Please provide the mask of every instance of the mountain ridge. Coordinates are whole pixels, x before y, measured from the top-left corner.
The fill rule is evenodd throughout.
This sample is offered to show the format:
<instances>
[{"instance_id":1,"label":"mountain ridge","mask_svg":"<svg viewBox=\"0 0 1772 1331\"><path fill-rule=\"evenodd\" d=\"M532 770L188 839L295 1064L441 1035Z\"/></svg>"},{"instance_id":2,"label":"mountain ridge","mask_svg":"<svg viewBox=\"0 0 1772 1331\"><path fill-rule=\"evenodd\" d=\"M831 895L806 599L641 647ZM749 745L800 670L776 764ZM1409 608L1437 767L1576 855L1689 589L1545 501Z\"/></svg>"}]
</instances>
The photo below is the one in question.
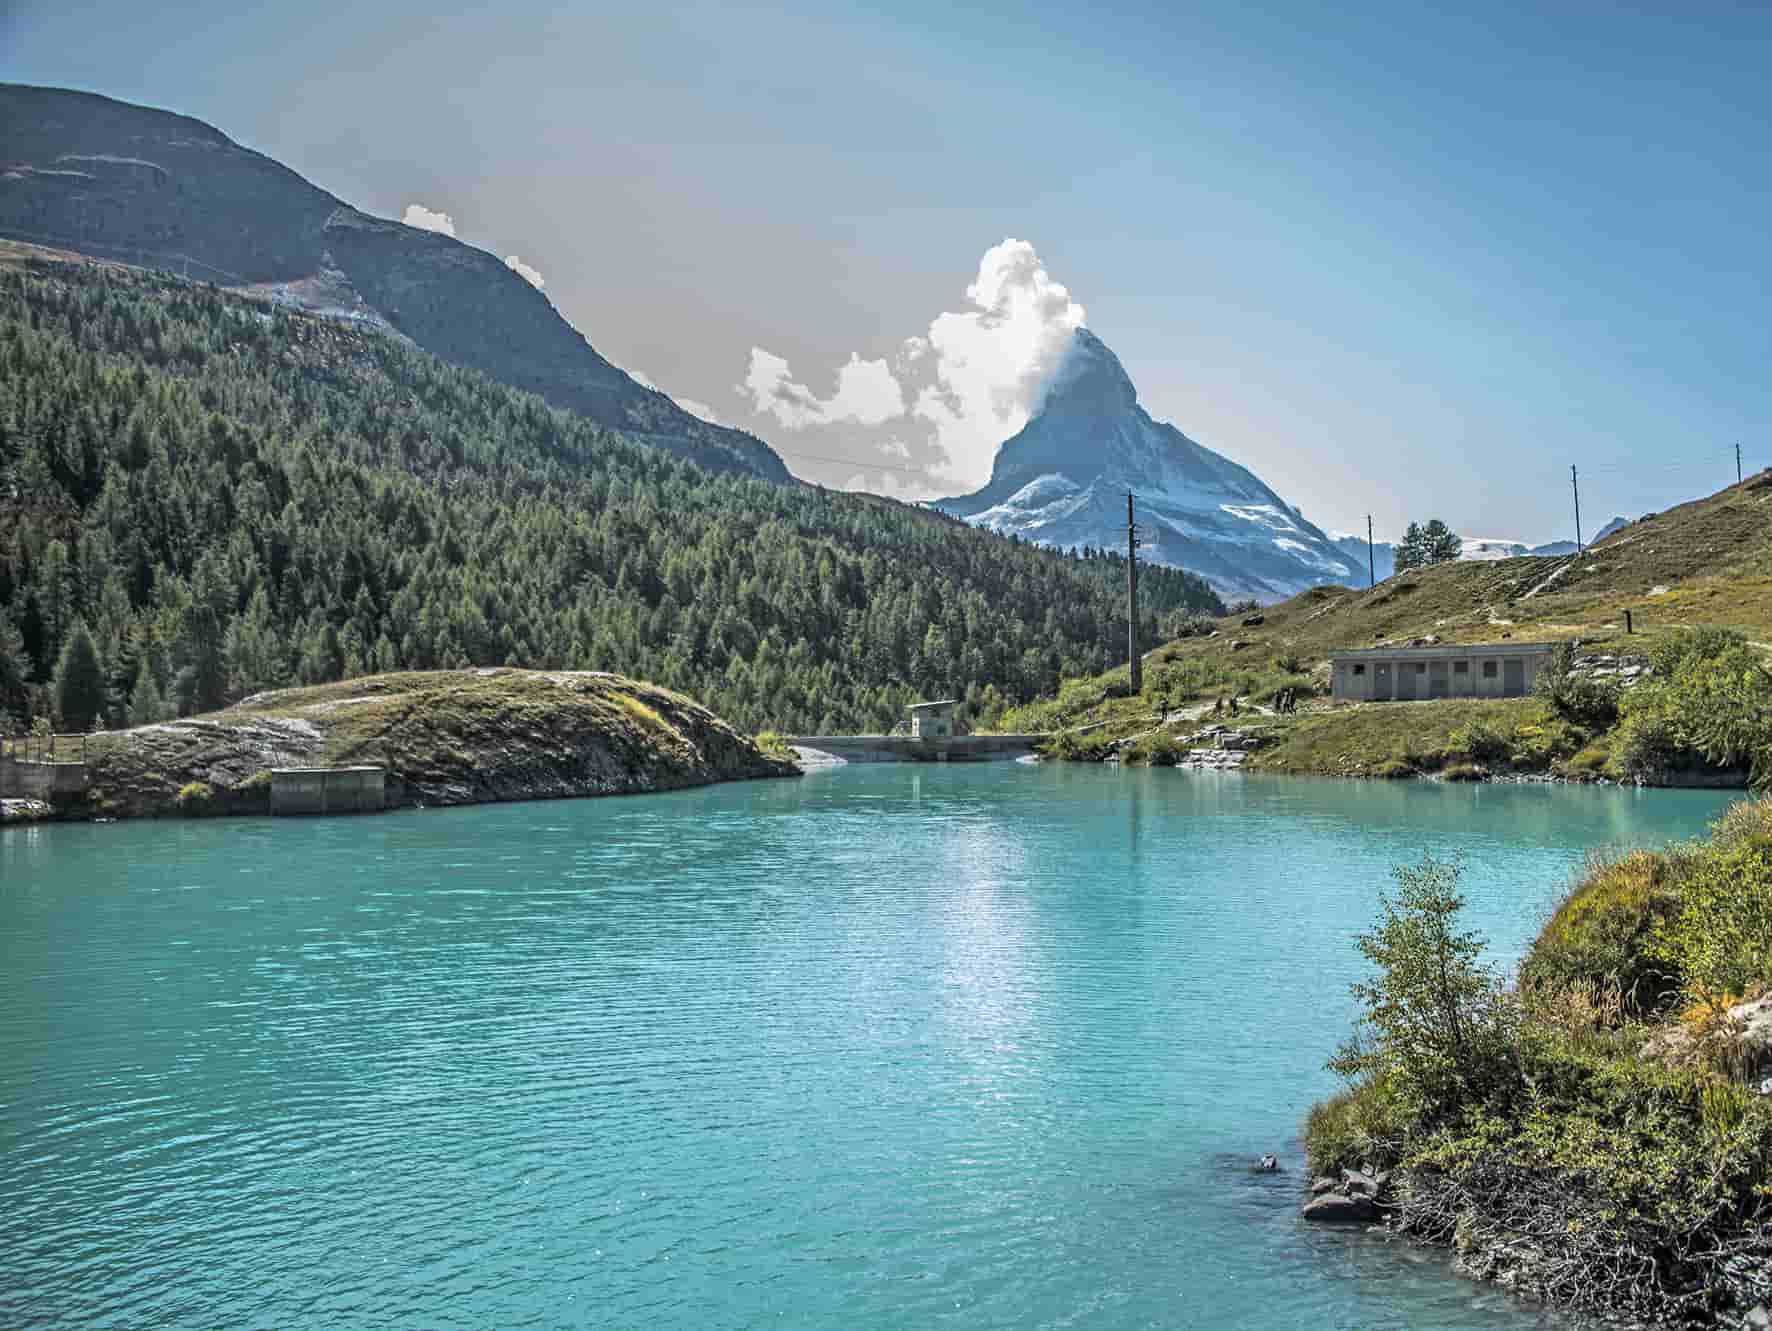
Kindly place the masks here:
<instances>
[{"instance_id":1,"label":"mountain ridge","mask_svg":"<svg viewBox=\"0 0 1772 1331\"><path fill-rule=\"evenodd\" d=\"M243 146L194 117L73 90L0 82L0 122L7 126L0 159L0 237L178 270L299 308L396 332L455 365L482 371L592 420L716 470L744 471L781 484L794 482L784 462L761 439L701 420L604 359L541 292L492 254L446 235L371 216L329 193L270 156Z\"/></svg>"}]
</instances>

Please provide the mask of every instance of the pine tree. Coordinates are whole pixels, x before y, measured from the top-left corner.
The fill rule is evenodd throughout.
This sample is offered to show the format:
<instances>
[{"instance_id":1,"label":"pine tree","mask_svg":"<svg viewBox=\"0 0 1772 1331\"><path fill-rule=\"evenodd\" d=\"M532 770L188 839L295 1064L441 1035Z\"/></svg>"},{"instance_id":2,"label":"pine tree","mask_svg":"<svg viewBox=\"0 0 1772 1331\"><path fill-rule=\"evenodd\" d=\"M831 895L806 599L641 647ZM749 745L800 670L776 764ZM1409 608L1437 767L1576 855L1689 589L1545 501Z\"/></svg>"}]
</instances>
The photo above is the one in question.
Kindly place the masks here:
<instances>
[{"instance_id":1,"label":"pine tree","mask_svg":"<svg viewBox=\"0 0 1772 1331\"><path fill-rule=\"evenodd\" d=\"M1395 568L1399 572L1423 568L1458 559L1462 551L1462 539L1441 520L1436 518L1423 525L1411 522L1395 551Z\"/></svg>"},{"instance_id":2,"label":"pine tree","mask_svg":"<svg viewBox=\"0 0 1772 1331\"><path fill-rule=\"evenodd\" d=\"M105 678L92 637L83 620L75 620L59 658L52 683L54 706L63 726L72 732L86 732L92 729L96 719L102 715L106 699Z\"/></svg>"},{"instance_id":3,"label":"pine tree","mask_svg":"<svg viewBox=\"0 0 1772 1331\"><path fill-rule=\"evenodd\" d=\"M1 609L0 611L0 715L22 716L25 709L25 691L28 680L29 666L25 651L23 636Z\"/></svg>"},{"instance_id":4,"label":"pine tree","mask_svg":"<svg viewBox=\"0 0 1772 1331\"><path fill-rule=\"evenodd\" d=\"M1442 521L1436 518L1429 521L1423 531L1424 544L1428 565L1454 561L1461 557L1463 540Z\"/></svg>"},{"instance_id":5,"label":"pine tree","mask_svg":"<svg viewBox=\"0 0 1772 1331\"><path fill-rule=\"evenodd\" d=\"M1419 523L1411 522L1407 528L1404 536L1395 549L1394 568L1399 573L1423 567L1427 564L1426 537Z\"/></svg>"},{"instance_id":6,"label":"pine tree","mask_svg":"<svg viewBox=\"0 0 1772 1331\"><path fill-rule=\"evenodd\" d=\"M129 710L129 721L132 726L147 725L171 719L171 709L159 687L151 670L143 669L131 698Z\"/></svg>"}]
</instances>

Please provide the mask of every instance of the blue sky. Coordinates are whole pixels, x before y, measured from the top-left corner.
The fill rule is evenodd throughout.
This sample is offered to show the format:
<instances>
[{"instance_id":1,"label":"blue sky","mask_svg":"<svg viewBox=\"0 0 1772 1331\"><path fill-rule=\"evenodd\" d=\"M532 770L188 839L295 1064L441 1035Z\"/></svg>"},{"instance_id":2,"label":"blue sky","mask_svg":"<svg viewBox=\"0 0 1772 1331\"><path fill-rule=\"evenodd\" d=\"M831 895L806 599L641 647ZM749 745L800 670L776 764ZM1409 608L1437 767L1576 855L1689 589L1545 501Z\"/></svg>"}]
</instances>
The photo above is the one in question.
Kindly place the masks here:
<instances>
[{"instance_id":1,"label":"blue sky","mask_svg":"<svg viewBox=\"0 0 1772 1331\"><path fill-rule=\"evenodd\" d=\"M1771 465L1767 217L1772 214L1772 12L1762 7L1472 6L1461 16L1430 6L1000 6L902 3L889 7L563 6L525 0L449 13L407 2L258 7L16 0L0 8L0 78L85 88L194 114L367 210L398 217L413 202L449 216L459 238L530 264L561 311L610 359L779 447L797 472L825 482L922 495L968 489L1025 407L1013 383L992 397L990 349L972 345L980 395L942 428L914 405L946 370L905 350L944 313L991 328L965 293L991 248L1014 236L1123 361L1152 414L1246 464L1326 528L1351 529L1373 512L1381 535L1435 514L1471 535L1548 539L1569 535L1568 465L1581 465L1586 524L1666 506L1731 481L1737 440L1751 465Z\"/></svg>"}]
</instances>

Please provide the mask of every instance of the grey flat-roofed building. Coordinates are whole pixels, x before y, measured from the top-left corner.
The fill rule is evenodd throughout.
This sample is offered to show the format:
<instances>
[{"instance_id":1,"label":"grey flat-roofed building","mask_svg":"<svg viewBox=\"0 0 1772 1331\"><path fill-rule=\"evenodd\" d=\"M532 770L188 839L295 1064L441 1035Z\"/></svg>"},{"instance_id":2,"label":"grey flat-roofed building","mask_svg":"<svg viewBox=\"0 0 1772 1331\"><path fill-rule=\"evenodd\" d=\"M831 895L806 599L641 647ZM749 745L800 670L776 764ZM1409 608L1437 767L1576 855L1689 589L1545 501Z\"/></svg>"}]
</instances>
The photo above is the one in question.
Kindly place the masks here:
<instances>
[{"instance_id":1,"label":"grey flat-roofed building","mask_svg":"<svg viewBox=\"0 0 1772 1331\"><path fill-rule=\"evenodd\" d=\"M1380 701L1422 700L1447 697L1519 697L1531 692L1537 673L1559 644L1546 642L1520 643L1500 643L1364 649L1332 652L1332 695L1335 700Z\"/></svg>"},{"instance_id":2,"label":"grey flat-roofed building","mask_svg":"<svg viewBox=\"0 0 1772 1331\"><path fill-rule=\"evenodd\" d=\"M959 700L943 700L910 705L910 733L913 738L949 738L955 736L954 713Z\"/></svg>"}]
</instances>

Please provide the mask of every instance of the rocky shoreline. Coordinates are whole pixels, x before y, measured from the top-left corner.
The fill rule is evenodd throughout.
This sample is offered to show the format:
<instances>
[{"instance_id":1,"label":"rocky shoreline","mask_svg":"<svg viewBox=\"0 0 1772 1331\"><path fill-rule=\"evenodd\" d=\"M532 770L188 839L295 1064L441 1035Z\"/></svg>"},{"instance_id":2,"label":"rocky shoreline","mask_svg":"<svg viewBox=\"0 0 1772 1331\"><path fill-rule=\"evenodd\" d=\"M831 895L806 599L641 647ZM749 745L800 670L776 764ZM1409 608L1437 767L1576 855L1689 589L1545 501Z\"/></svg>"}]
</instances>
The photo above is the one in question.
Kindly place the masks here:
<instances>
[{"instance_id":1,"label":"rocky shoreline","mask_svg":"<svg viewBox=\"0 0 1772 1331\"><path fill-rule=\"evenodd\" d=\"M89 745L87 790L47 806L7 801L8 821L265 814L269 811L271 768L372 765L385 768L388 810L658 792L728 781L798 775L792 759L769 753L707 709L681 694L608 673L485 668L358 678L336 684L258 694L222 712L96 736Z\"/></svg>"}]
</instances>

